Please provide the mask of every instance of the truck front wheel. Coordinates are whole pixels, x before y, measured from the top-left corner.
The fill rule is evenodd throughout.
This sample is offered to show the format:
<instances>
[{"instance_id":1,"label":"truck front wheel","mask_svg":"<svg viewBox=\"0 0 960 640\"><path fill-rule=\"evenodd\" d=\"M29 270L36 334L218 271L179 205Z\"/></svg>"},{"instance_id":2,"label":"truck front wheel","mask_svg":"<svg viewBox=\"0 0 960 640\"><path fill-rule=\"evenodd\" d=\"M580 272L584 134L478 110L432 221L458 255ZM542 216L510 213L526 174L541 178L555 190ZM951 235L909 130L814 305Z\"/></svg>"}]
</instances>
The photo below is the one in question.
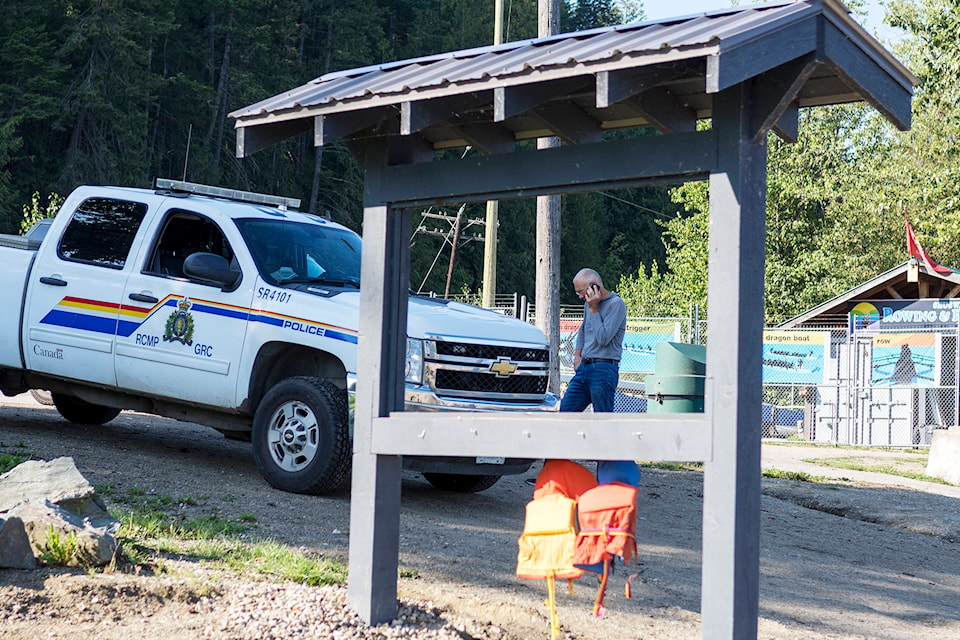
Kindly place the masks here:
<instances>
[{"instance_id":1,"label":"truck front wheel","mask_svg":"<svg viewBox=\"0 0 960 640\"><path fill-rule=\"evenodd\" d=\"M454 492L463 493L476 493L487 489L493 486L502 477L498 475L477 475L455 474L425 472L423 475L426 480L437 489Z\"/></svg>"},{"instance_id":2,"label":"truck front wheel","mask_svg":"<svg viewBox=\"0 0 960 640\"><path fill-rule=\"evenodd\" d=\"M72 423L98 425L105 424L120 414L120 409L90 403L72 396L52 392L51 397L53 404L62 417Z\"/></svg>"},{"instance_id":3,"label":"truck front wheel","mask_svg":"<svg viewBox=\"0 0 960 640\"><path fill-rule=\"evenodd\" d=\"M254 458L263 477L273 487L286 492L314 495L329 493L342 486L350 470L351 450L347 418L347 396L345 391L326 381L309 377L294 377L279 382L267 392L255 412L252 434Z\"/></svg>"}]
</instances>

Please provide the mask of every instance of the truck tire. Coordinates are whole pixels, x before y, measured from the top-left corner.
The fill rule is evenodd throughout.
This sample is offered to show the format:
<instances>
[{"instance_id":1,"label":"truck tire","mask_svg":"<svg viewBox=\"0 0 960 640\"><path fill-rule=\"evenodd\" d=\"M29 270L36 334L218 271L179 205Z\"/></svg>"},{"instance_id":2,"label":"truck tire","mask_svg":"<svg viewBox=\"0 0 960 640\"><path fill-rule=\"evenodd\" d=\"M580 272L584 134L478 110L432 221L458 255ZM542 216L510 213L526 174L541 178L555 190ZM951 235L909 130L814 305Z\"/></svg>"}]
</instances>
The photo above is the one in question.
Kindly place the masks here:
<instances>
[{"instance_id":1,"label":"truck tire","mask_svg":"<svg viewBox=\"0 0 960 640\"><path fill-rule=\"evenodd\" d=\"M497 475L477 475L434 473L423 473L424 478L432 485L436 488L447 491L461 493L476 493L488 489L498 482L501 476Z\"/></svg>"},{"instance_id":2,"label":"truck tire","mask_svg":"<svg viewBox=\"0 0 960 640\"><path fill-rule=\"evenodd\" d=\"M70 422L79 424L102 425L115 418L122 411L116 408L93 404L72 396L55 393L51 393L52 402L61 416Z\"/></svg>"},{"instance_id":3,"label":"truck tire","mask_svg":"<svg viewBox=\"0 0 960 640\"><path fill-rule=\"evenodd\" d=\"M252 435L254 457L262 476L274 488L287 492L314 495L329 494L342 486L349 472L352 452L347 419L347 393L329 382L310 377L293 377L279 382L268 391L255 412Z\"/></svg>"},{"instance_id":4,"label":"truck tire","mask_svg":"<svg viewBox=\"0 0 960 640\"><path fill-rule=\"evenodd\" d=\"M35 400L41 405L50 406L54 405L51 392L43 389L31 389L30 393Z\"/></svg>"}]
</instances>

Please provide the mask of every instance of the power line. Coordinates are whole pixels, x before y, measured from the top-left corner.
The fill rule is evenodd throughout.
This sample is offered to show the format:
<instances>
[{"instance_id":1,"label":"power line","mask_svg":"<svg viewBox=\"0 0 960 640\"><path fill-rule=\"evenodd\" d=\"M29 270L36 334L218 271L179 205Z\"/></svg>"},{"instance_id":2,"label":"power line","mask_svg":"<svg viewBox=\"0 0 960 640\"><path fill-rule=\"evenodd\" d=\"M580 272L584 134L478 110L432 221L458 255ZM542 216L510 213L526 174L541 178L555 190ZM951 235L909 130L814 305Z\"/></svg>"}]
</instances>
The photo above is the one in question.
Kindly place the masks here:
<instances>
[{"instance_id":1,"label":"power line","mask_svg":"<svg viewBox=\"0 0 960 640\"><path fill-rule=\"evenodd\" d=\"M622 203L656 215L662 217L663 219L670 220L674 217L664 213L624 199L602 191L598 191L599 194Z\"/></svg>"}]
</instances>

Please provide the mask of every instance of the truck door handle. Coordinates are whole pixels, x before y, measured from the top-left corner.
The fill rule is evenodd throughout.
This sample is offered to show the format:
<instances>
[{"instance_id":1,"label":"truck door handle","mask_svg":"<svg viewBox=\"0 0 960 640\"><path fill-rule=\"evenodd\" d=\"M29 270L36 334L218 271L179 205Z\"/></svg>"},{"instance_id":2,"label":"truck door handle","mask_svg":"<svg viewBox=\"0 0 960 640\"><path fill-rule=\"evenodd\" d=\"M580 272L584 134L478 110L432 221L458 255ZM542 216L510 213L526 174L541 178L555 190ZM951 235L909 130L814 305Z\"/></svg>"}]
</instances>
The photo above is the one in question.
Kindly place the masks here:
<instances>
[{"instance_id":1,"label":"truck door handle","mask_svg":"<svg viewBox=\"0 0 960 640\"><path fill-rule=\"evenodd\" d=\"M131 293L128 297L132 300L145 303L154 304L158 302L158 298L149 295L138 293Z\"/></svg>"},{"instance_id":2,"label":"truck door handle","mask_svg":"<svg viewBox=\"0 0 960 640\"><path fill-rule=\"evenodd\" d=\"M39 278L40 283L56 286L67 286L68 282L59 278L51 277L44 276Z\"/></svg>"}]
</instances>

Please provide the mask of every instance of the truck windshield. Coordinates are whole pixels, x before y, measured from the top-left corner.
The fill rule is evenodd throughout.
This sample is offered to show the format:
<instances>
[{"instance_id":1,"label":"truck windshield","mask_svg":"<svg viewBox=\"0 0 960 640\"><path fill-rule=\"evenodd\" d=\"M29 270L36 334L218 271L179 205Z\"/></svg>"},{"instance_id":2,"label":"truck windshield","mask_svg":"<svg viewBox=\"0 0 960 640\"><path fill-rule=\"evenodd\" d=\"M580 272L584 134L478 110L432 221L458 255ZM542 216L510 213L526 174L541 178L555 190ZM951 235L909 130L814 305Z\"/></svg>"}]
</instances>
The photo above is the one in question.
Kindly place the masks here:
<instances>
[{"instance_id":1,"label":"truck windshield","mask_svg":"<svg viewBox=\"0 0 960 640\"><path fill-rule=\"evenodd\" d=\"M361 238L351 231L319 223L297 222L286 219L269 220L261 219L238 219L236 223L250 250L262 278L273 285L300 283L317 283L331 286L360 287Z\"/></svg>"}]
</instances>

